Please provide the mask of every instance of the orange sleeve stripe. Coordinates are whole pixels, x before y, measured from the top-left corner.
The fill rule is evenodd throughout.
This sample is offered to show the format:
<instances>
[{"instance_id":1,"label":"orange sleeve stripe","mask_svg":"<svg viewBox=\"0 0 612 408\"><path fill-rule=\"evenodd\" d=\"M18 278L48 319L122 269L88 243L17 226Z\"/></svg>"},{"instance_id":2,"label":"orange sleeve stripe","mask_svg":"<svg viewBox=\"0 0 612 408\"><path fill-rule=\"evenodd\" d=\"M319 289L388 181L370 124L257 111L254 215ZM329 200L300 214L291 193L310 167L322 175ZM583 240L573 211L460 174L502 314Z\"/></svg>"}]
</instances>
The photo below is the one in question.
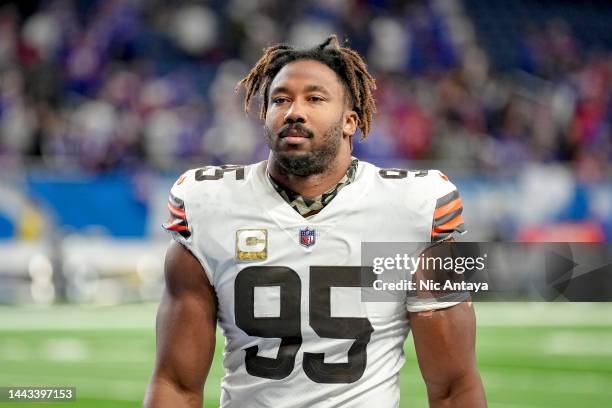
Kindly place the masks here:
<instances>
[{"instance_id":1,"label":"orange sleeve stripe","mask_svg":"<svg viewBox=\"0 0 612 408\"><path fill-rule=\"evenodd\" d=\"M188 230L188 228L187 226L174 224L175 225L165 225L166 229L176 231L184 231Z\"/></svg>"},{"instance_id":2,"label":"orange sleeve stripe","mask_svg":"<svg viewBox=\"0 0 612 408\"><path fill-rule=\"evenodd\" d=\"M460 225L464 223L463 217L459 214L451 220L439 226L433 228L432 231L432 236L434 236L440 233L445 233L453 230Z\"/></svg>"},{"instance_id":3,"label":"orange sleeve stripe","mask_svg":"<svg viewBox=\"0 0 612 408\"><path fill-rule=\"evenodd\" d=\"M434 211L434 219L437 219L451 213L452 212L462 207L463 203L461 198L457 198L449 203L442 206L438 208Z\"/></svg>"},{"instance_id":4,"label":"orange sleeve stripe","mask_svg":"<svg viewBox=\"0 0 612 408\"><path fill-rule=\"evenodd\" d=\"M168 204L168 208L172 214L176 215L177 217L185 219L186 217L185 211L178 208L169 203Z\"/></svg>"}]
</instances>

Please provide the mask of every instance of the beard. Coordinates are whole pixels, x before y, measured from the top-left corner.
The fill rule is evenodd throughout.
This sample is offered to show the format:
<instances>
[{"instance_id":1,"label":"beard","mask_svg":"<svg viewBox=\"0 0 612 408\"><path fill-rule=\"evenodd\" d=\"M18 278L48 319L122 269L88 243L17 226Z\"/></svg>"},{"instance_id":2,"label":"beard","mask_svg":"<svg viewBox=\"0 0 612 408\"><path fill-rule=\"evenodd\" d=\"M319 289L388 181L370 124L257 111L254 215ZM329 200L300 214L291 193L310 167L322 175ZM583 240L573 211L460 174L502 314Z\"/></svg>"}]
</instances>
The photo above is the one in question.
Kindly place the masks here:
<instances>
[{"instance_id":1,"label":"beard","mask_svg":"<svg viewBox=\"0 0 612 408\"><path fill-rule=\"evenodd\" d=\"M313 133L299 123L293 125L283 126L276 135L269 127L264 126L265 134L267 143L276 161L283 170L288 174L303 177L307 177L317 174L321 174L328 170L335 159L340 149L342 137L342 118L329 127L323 136L319 147L313 148L310 152L306 152L298 155L290 154L286 151L281 151L275 141L280 140L284 134L290 129L298 132L311 139L314 137Z\"/></svg>"}]
</instances>

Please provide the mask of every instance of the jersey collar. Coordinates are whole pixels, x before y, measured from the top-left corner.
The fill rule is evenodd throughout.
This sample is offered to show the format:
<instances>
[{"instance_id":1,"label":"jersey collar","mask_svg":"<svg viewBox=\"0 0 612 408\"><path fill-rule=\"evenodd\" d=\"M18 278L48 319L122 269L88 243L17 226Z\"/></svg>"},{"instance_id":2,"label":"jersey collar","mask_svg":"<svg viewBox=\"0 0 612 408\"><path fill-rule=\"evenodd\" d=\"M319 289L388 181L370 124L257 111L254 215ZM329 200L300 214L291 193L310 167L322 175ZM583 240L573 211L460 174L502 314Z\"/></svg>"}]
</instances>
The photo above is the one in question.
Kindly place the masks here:
<instances>
[{"instance_id":1,"label":"jersey collar","mask_svg":"<svg viewBox=\"0 0 612 408\"><path fill-rule=\"evenodd\" d=\"M351 163L348 168L346 173L337 184L325 192L313 198L306 198L295 192L278 184L266 170L266 173L269 180L276 191L293 209L305 218L308 218L318 213L337 196L340 190L354 181L358 165L358 159L353 156Z\"/></svg>"}]
</instances>

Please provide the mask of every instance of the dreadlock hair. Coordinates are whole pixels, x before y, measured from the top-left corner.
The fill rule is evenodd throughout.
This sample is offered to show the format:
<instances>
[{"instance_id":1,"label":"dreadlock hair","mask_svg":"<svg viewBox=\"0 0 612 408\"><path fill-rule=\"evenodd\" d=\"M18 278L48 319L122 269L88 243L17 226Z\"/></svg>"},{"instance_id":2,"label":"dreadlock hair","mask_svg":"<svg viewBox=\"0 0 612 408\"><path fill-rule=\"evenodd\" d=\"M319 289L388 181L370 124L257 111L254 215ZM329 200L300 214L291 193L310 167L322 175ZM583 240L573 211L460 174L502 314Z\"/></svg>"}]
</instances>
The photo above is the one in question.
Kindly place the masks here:
<instances>
[{"instance_id":1,"label":"dreadlock hair","mask_svg":"<svg viewBox=\"0 0 612 408\"><path fill-rule=\"evenodd\" d=\"M260 112L261 119L265 119L268 107L268 95L270 84L282 67L291 62L299 60L313 60L323 63L333 70L342 81L348 93L351 107L357 114L359 119L358 125L361 132L361 141L365 140L371 128L372 121L376 108L373 92L376 88L375 79L367 70L365 62L357 52L349 48L341 47L336 35L331 35L322 43L310 49L298 50L286 44L280 44L266 48L263 55L246 77L239 81L236 87L237 92L242 85L246 90L244 104L245 112L249 113L251 100L257 92L261 92L263 99Z\"/></svg>"}]
</instances>

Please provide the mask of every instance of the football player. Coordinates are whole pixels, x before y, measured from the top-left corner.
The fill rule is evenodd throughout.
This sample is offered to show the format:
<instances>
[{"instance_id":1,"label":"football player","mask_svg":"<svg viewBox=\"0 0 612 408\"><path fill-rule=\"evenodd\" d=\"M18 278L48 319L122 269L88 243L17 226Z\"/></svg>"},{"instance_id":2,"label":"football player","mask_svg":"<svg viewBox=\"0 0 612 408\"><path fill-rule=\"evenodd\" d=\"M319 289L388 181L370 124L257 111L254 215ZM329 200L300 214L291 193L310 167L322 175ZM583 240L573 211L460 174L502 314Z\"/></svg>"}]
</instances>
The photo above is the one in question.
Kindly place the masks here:
<instances>
[{"instance_id":1,"label":"football player","mask_svg":"<svg viewBox=\"0 0 612 408\"><path fill-rule=\"evenodd\" d=\"M144 404L148 407L201 407L203 399L203 388L214 354L217 324L225 336L223 365L225 372L221 385L221 407L245 407L398 407L400 398L399 373L404 361L403 345L410 328L431 407L486 407L486 403L475 357L475 316L470 302L405 297L402 302L365 302L358 290L369 283L361 278L361 242L439 242L464 231L461 201L454 185L441 172L382 169L352 157L352 137L359 128L363 140L370 131L375 105L372 93L376 85L361 57L332 36L313 49L299 50L283 44L267 48L251 72L238 84L246 89L245 110L259 92L262 97L261 116L270 153L267 161L245 166L204 167L187 171L172 186L168 206L171 216L165 227L176 238L167 253L165 267L166 286L157 317L157 361Z\"/></svg>"}]
</instances>

